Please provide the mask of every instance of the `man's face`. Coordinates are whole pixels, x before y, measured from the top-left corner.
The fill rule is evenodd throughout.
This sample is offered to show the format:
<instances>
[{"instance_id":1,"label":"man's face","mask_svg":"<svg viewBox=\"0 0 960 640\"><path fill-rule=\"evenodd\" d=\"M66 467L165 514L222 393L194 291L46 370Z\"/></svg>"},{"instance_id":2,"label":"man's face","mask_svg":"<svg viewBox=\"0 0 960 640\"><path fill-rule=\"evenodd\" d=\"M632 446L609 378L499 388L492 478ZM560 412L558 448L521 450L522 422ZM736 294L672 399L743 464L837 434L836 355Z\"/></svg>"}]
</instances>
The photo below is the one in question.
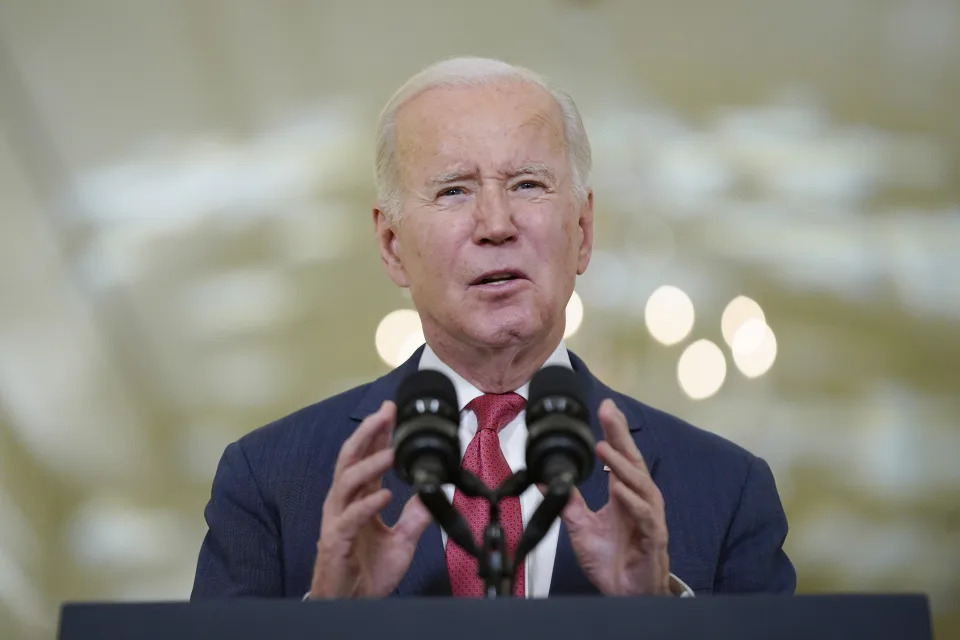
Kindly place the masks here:
<instances>
[{"instance_id":1,"label":"man's face","mask_svg":"<svg viewBox=\"0 0 960 640\"><path fill-rule=\"evenodd\" d=\"M400 224L395 226L375 210L382 257L391 279L400 286L409 287L427 336L436 340L492 348L526 345L537 339L560 340L563 332L565 306L573 290L575 277L586 269L592 248L592 195L584 202L576 198L566 154L561 112L550 94L535 86L511 80L485 86L430 89L404 105L397 114L396 149L403 195Z\"/></svg>"}]
</instances>

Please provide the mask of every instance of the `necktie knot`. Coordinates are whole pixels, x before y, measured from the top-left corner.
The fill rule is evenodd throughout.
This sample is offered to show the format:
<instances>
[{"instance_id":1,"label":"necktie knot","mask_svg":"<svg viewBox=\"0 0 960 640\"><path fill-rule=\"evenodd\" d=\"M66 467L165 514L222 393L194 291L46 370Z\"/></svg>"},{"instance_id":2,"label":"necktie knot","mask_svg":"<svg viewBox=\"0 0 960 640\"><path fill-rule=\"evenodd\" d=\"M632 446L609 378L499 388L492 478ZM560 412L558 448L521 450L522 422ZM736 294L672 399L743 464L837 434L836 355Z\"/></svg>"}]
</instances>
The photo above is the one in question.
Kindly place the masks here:
<instances>
[{"instance_id":1,"label":"necktie knot","mask_svg":"<svg viewBox=\"0 0 960 640\"><path fill-rule=\"evenodd\" d=\"M524 409L526 402L524 398L516 393L510 392L501 394L485 394L476 398L466 406L477 415L478 430L488 429L497 433L517 416Z\"/></svg>"}]
</instances>

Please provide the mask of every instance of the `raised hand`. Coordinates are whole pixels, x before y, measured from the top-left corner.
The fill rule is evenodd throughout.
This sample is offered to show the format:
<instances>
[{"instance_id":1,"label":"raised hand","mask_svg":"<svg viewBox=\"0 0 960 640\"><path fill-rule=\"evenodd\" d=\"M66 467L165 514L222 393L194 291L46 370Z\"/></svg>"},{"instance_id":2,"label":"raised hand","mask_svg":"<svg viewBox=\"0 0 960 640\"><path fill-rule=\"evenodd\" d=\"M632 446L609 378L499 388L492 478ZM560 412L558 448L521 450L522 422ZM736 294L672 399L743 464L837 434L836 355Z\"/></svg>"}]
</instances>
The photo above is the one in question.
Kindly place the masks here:
<instances>
[{"instance_id":1,"label":"raised hand","mask_svg":"<svg viewBox=\"0 0 960 640\"><path fill-rule=\"evenodd\" d=\"M603 593L609 595L670 594L669 577L668 535L662 495L652 479L641 454L630 434L626 418L611 399L601 402L598 415L605 437L596 447L597 456L610 468L608 503L596 512L590 510L576 488L562 514L578 562L590 581Z\"/></svg>"},{"instance_id":2,"label":"raised hand","mask_svg":"<svg viewBox=\"0 0 960 640\"><path fill-rule=\"evenodd\" d=\"M323 505L323 516L310 594L310 598L346 598L387 596L394 590L409 568L419 539L431 520L430 515L417 496L413 496L406 504L399 519L393 527L386 526L378 513L390 502L391 492L381 487L382 476L393 464L394 457L389 438L396 418L396 405L387 400L377 412L367 417L344 443L338 456L332 484Z\"/></svg>"}]
</instances>

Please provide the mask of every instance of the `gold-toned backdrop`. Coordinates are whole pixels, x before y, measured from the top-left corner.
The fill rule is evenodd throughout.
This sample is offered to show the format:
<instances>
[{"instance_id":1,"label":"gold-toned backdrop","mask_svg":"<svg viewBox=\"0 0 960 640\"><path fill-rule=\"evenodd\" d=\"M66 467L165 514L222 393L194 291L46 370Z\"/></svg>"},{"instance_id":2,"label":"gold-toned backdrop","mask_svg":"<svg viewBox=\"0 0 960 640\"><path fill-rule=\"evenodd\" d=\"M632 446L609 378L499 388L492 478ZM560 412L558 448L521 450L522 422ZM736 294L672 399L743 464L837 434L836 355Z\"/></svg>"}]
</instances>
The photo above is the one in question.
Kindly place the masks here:
<instances>
[{"instance_id":1,"label":"gold-toned backdrop","mask_svg":"<svg viewBox=\"0 0 960 640\"><path fill-rule=\"evenodd\" d=\"M11 0L0 7L0 638L52 638L63 600L184 599L189 594L212 474L224 446L255 427L388 370L374 339L389 362L411 347L416 329L380 321L411 302L381 273L371 227L373 129L379 107L402 80L430 62L461 53L500 57L538 70L568 89L580 106L594 146L597 254L577 288L583 321L567 342L612 386L750 448L771 463L792 525L787 547L797 565L800 591L921 591L930 594L939 638L960 636L960 112L960 3L956 0L682 0L380 1L267 0ZM758 303L750 323L723 313L741 294Z\"/></svg>"}]
</instances>

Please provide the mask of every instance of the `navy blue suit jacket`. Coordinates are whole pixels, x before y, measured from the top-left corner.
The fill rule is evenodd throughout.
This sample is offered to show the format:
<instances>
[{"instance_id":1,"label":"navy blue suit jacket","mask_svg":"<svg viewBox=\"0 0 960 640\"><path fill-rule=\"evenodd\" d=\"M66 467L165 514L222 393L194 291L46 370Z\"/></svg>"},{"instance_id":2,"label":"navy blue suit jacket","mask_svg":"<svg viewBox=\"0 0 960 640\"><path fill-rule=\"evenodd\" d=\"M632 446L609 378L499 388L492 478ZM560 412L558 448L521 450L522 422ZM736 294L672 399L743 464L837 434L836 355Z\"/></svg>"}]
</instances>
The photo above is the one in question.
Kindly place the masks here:
<instances>
[{"instance_id":1,"label":"navy blue suit jacket","mask_svg":"<svg viewBox=\"0 0 960 640\"><path fill-rule=\"evenodd\" d=\"M303 409L251 433L226 447L216 474L205 516L209 529L200 551L192 598L246 596L301 598L310 588L323 502L331 483L334 465L342 444L364 417L376 411L385 399L393 399L399 382L418 369L420 350L409 361L379 379ZM596 440L603 438L596 416L599 403L609 396L626 415L631 431L665 500L671 571L698 592L794 592L796 571L782 549L788 527L771 471L764 461L736 445L608 388L591 374L581 360L571 353L571 363L583 382ZM447 595L451 593L439 528L433 523L422 536L409 570L397 588L396 595ZM577 565L566 529L561 524L550 595L598 593ZM607 502L607 474L599 463L579 488L590 508L597 509ZM412 491L391 470L384 476L384 485L394 494L382 517L388 525L395 522Z\"/></svg>"}]
</instances>

